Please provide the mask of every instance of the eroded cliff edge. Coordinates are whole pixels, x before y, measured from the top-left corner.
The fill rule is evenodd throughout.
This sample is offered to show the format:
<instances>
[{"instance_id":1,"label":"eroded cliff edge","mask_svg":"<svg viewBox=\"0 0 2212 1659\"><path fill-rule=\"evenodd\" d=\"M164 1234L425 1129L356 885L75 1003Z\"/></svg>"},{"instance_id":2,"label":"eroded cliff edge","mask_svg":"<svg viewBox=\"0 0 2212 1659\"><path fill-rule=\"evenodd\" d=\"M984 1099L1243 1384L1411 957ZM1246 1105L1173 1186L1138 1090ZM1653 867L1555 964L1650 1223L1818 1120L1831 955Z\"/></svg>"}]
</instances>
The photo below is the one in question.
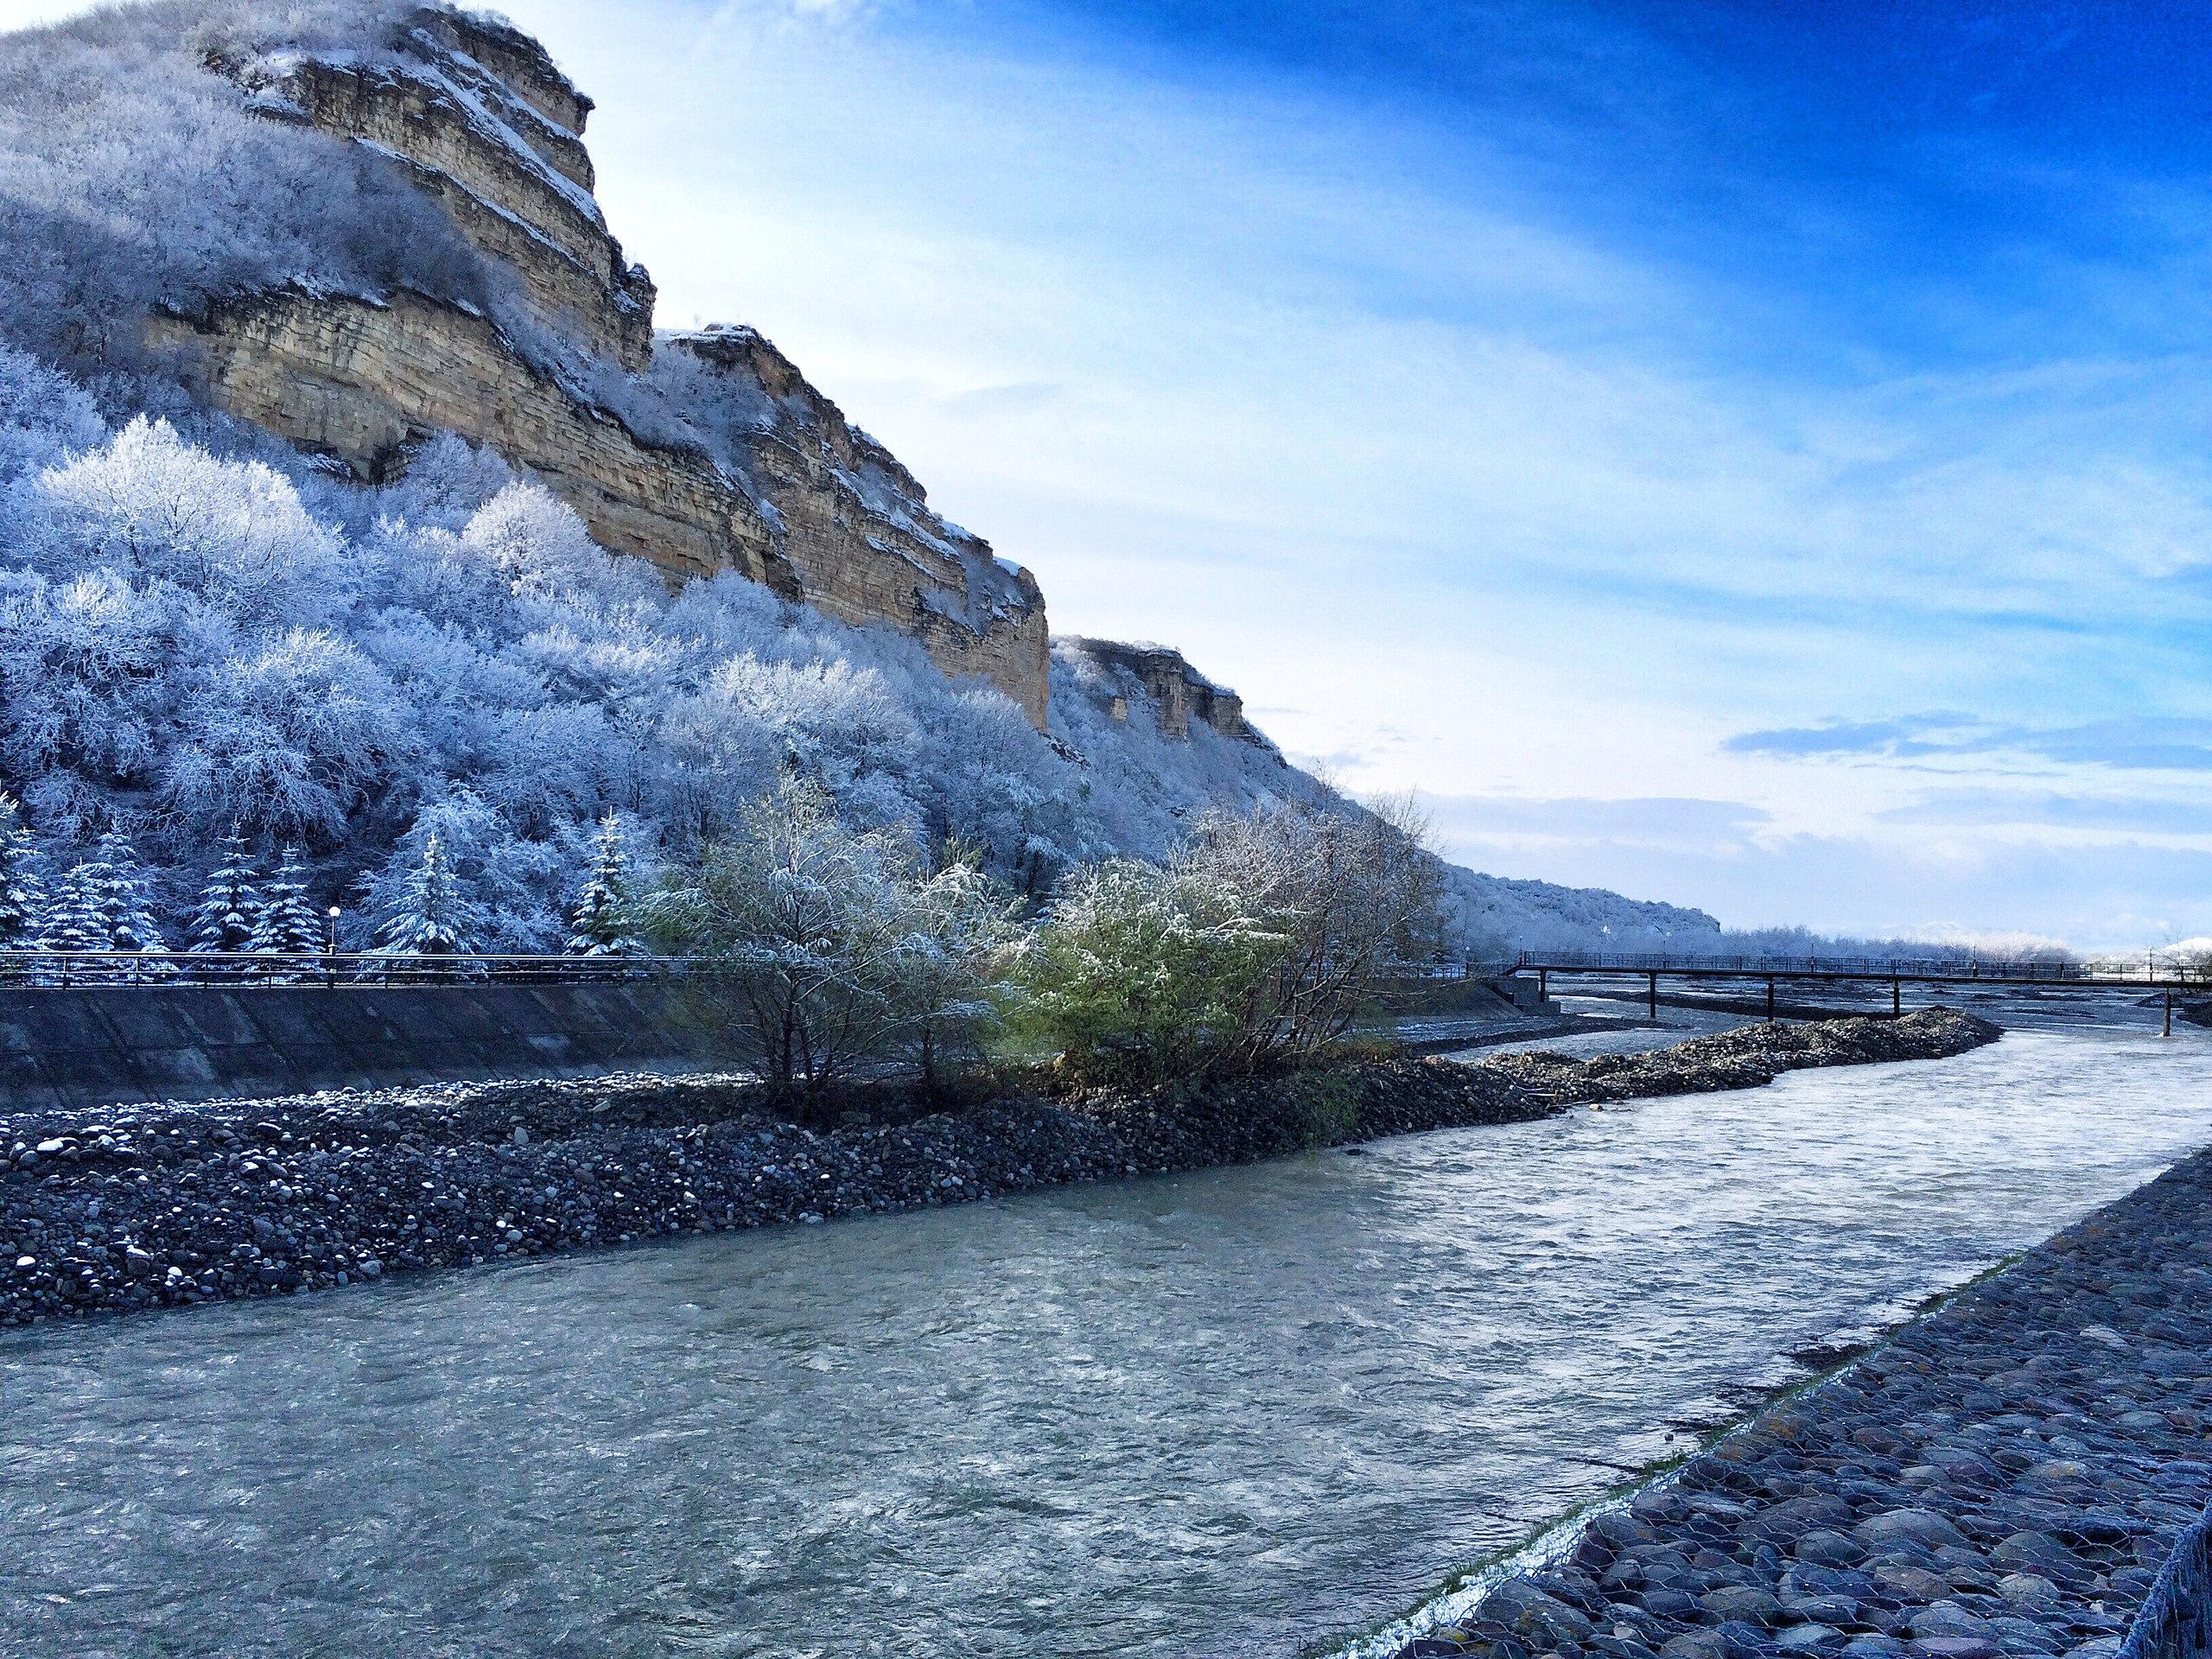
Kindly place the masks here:
<instances>
[{"instance_id":1,"label":"eroded cliff edge","mask_svg":"<svg viewBox=\"0 0 2212 1659\"><path fill-rule=\"evenodd\" d=\"M404 471L412 446L442 429L495 448L568 499L604 546L650 559L677 580L732 570L849 623L887 623L918 637L945 672L980 677L1010 696L1041 730L1048 715L1048 637L1043 596L1033 577L931 510L920 484L753 329L726 327L655 339L651 277L626 258L600 212L582 132L592 106L536 41L500 22L429 6L397 14L370 47L315 52L210 48L207 73L229 79L255 116L299 128L308 141L342 144L400 176L433 203L486 267L494 305L409 287L344 292L315 282L285 282L157 313L145 325L149 353L202 401L378 480Z\"/></svg>"}]
</instances>

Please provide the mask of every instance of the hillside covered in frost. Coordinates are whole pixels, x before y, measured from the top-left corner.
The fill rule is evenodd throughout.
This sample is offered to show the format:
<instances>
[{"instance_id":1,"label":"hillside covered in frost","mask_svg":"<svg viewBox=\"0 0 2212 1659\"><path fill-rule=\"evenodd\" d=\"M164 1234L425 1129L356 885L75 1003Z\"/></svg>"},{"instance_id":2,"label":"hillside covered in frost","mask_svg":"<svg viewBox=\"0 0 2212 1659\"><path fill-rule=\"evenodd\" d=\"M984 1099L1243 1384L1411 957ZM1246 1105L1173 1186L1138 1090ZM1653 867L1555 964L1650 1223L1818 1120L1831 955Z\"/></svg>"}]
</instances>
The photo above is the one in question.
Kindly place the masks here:
<instances>
[{"instance_id":1,"label":"hillside covered in frost","mask_svg":"<svg viewBox=\"0 0 2212 1659\"><path fill-rule=\"evenodd\" d=\"M818 779L855 825L899 827L929 849L966 844L1015 888L1040 896L1068 869L1115 853L1159 855L1204 810L1329 794L1240 720L1193 719L1109 646L1047 638L1034 580L928 509L920 485L750 328L652 334L652 288L600 218L580 133L591 105L529 38L479 15L392 0L154 0L0 40L0 780L50 871L124 840L150 869L156 919L175 931L233 833L267 868L295 849L309 899L357 912L436 839L504 950L557 946L599 823L616 814L640 859L685 855L787 773ZM1700 912L1453 870L1449 881L1465 945L1686 943L1716 933ZM390 358L407 337L378 334L401 310L488 381L436 408L404 406L404 391L438 381ZM284 423L327 404L397 436L359 449ZM454 423L512 405L537 410L533 425L456 435ZM383 354L308 362L308 346L374 336ZM598 486L579 490L569 442L590 446Z\"/></svg>"}]
</instances>

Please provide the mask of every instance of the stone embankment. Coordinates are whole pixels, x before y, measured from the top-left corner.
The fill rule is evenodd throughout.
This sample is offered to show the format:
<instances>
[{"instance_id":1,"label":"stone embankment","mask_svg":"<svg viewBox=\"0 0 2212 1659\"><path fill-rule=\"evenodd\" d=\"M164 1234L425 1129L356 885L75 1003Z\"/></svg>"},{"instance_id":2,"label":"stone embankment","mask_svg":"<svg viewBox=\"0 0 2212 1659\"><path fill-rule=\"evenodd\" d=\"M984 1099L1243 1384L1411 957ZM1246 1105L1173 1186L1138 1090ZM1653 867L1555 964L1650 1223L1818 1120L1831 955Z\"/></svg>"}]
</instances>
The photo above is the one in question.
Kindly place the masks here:
<instances>
[{"instance_id":1,"label":"stone embankment","mask_svg":"<svg viewBox=\"0 0 2212 1659\"><path fill-rule=\"evenodd\" d=\"M2180 1659L2179 1630L2202 1619L2203 1513L2212 1499L2212 1154L2201 1154L1943 1304L1820 1385L1777 1404L1628 1504L1595 1516L1557 1564L1506 1580L1459 1620L1400 1647L1402 1659L1470 1654L1486 1659L1750 1659L1766 1655L1909 1655L1945 1659L2050 1655L2104 1659L2128 1640L2142 1659ZM2155 1617L2129 1637L2130 1621L2149 1599Z\"/></svg>"},{"instance_id":2,"label":"stone embankment","mask_svg":"<svg viewBox=\"0 0 2212 1659\"><path fill-rule=\"evenodd\" d=\"M1954 1055L1995 1038L1997 1028L1967 1015L1931 1010L1906 1020L1737 1031L1633 1059L1504 1056L1474 1065L1406 1058L1155 1095L1001 1099L934 1113L886 1096L825 1128L791 1122L756 1086L734 1079L607 1078L336 1092L272 1100L0 1116L0 1323L335 1286L406 1270L587 1249L653 1236L934 1205L1062 1182L1258 1160L1305 1147L1432 1128L1535 1120L1584 1103L1749 1086L1797 1067Z\"/></svg>"}]
</instances>

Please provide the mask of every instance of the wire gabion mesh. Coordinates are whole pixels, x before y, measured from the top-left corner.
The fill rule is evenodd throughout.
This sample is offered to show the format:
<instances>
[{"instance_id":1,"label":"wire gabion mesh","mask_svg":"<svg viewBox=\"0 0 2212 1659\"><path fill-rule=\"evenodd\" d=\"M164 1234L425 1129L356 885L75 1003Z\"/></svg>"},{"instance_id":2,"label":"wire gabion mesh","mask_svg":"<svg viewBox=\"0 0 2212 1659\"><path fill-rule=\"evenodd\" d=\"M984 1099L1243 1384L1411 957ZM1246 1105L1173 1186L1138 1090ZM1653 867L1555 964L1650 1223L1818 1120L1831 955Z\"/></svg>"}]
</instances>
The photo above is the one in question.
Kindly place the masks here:
<instances>
[{"instance_id":1,"label":"wire gabion mesh","mask_svg":"<svg viewBox=\"0 0 2212 1659\"><path fill-rule=\"evenodd\" d=\"M1936 1659L2067 1655L2077 1659L2202 1659L2212 1628L2212 1154L2200 1154L1997 1274L1970 1287L1820 1384L1778 1402L1627 1503L1594 1514L1567 1546L1414 1619L1372 1651L1402 1659L1782 1659L1785 1656L1918 1656Z\"/></svg>"}]
</instances>

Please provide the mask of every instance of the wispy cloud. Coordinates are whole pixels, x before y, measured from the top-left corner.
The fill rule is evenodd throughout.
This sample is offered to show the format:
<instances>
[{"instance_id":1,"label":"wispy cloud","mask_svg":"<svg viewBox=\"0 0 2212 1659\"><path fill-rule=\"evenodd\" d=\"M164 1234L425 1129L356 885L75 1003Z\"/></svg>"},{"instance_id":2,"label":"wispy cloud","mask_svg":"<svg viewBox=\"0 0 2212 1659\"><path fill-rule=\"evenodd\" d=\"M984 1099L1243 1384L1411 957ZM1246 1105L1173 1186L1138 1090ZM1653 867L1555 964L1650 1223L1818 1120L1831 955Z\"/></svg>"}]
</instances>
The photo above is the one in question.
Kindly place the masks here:
<instances>
[{"instance_id":1,"label":"wispy cloud","mask_svg":"<svg viewBox=\"0 0 2212 1659\"><path fill-rule=\"evenodd\" d=\"M1959 828L2022 828L2101 831L2127 836L2195 837L2212 841L2212 802L2131 794L2105 796L2044 791L1970 787L1928 792L1915 801L1878 812L1875 818L1886 824Z\"/></svg>"},{"instance_id":2,"label":"wispy cloud","mask_svg":"<svg viewBox=\"0 0 2212 1659\"><path fill-rule=\"evenodd\" d=\"M2120 717L2068 726L2042 727L1994 721L1962 715L1936 713L1871 721L1830 720L1811 726L1737 733L1721 746L1727 753L1802 759L1864 759L1913 760L2008 756L2121 771L2212 772L2212 720L2175 716Z\"/></svg>"}]
</instances>

